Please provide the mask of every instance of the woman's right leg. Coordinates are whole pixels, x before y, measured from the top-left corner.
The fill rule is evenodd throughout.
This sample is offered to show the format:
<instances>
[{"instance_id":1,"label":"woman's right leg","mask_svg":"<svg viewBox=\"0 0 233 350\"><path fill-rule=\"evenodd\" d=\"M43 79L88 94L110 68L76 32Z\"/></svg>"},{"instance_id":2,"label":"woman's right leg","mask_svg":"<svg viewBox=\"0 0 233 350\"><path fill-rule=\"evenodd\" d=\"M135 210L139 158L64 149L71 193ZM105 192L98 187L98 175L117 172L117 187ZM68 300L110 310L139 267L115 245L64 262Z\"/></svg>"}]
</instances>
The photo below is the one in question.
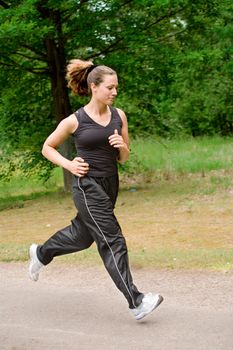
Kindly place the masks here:
<instances>
[{"instance_id":1,"label":"woman's right leg","mask_svg":"<svg viewBox=\"0 0 233 350\"><path fill-rule=\"evenodd\" d=\"M29 251L30 260L29 271L29 276L33 281L37 281L39 277L39 272L41 268L45 265L49 264L53 259L56 256L67 254L80 251L88 248L93 243L93 239L90 235L86 227L83 223L78 214L77 213L76 219L72 220L70 225L58 231L51 237L42 245L37 246L36 244L31 244Z\"/></svg>"},{"instance_id":2,"label":"woman's right leg","mask_svg":"<svg viewBox=\"0 0 233 350\"><path fill-rule=\"evenodd\" d=\"M43 245L39 245L37 248L37 256L39 260L43 265L47 265L52 261L54 257L80 251L89 248L92 244L94 240L89 233L85 225L78 214L77 214L76 218L72 220L70 225L58 231L46 241Z\"/></svg>"}]
</instances>

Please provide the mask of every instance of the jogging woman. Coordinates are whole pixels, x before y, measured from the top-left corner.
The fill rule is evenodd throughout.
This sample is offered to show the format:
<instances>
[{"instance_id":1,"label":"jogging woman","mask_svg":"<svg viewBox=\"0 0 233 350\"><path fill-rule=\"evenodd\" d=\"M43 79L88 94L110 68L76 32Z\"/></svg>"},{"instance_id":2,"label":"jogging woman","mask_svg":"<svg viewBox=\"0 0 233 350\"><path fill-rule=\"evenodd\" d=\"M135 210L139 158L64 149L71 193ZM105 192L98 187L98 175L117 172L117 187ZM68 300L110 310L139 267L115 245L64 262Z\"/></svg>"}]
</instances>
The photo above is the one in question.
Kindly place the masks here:
<instances>
[{"instance_id":1,"label":"jogging woman","mask_svg":"<svg viewBox=\"0 0 233 350\"><path fill-rule=\"evenodd\" d=\"M129 145L127 120L123 111L117 108L113 108L112 105L117 95L118 81L116 71L104 65L95 66L92 62L75 59L70 62L67 68L67 75L68 85L76 95L91 95L90 101L76 112L61 121L55 130L46 140L43 146L42 153L49 161L73 173L73 199L78 211L77 216L72 220L70 225L58 231L42 245L31 244L29 251L30 258L29 275L33 281L38 281L40 269L51 262L54 257L87 249L95 241L99 253L108 272L118 289L123 293L134 316L138 320L152 312L163 300L162 295L150 293L144 294L138 291L133 282L129 267L127 247L118 222L114 214L114 207L118 193L118 175L117 162L123 163L129 158ZM73 160L66 159L56 150L71 134L74 138L77 154Z\"/></svg>"}]
</instances>

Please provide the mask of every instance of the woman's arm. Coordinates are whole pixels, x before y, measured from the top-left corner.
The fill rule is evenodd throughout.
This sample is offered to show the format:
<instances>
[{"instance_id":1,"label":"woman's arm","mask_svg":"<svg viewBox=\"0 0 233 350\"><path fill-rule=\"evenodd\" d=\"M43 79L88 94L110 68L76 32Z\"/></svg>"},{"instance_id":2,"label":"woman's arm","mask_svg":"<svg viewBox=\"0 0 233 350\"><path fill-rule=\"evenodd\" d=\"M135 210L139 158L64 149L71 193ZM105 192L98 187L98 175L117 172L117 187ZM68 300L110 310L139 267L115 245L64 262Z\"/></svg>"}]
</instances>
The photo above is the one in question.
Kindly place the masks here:
<instances>
[{"instance_id":1,"label":"woman's arm","mask_svg":"<svg viewBox=\"0 0 233 350\"><path fill-rule=\"evenodd\" d=\"M74 158L73 160L69 160L61 155L57 150L57 146L58 147L75 131L78 125L77 118L73 115L72 115L62 120L54 131L54 132L50 134L44 143L42 150L43 156L53 163L64 168L65 169L78 176L84 176L87 172L89 168L87 163L83 159L79 157Z\"/></svg>"},{"instance_id":2,"label":"woman's arm","mask_svg":"<svg viewBox=\"0 0 233 350\"><path fill-rule=\"evenodd\" d=\"M129 158L130 151L129 150L129 145L128 126L127 119L125 114L122 110L118 109L117 109L122 121L122 135L118 134L117 130L115 130L114 134L109 137L109 141L112 146L119 149L119 153L118 162L122 164Z\"/></svg>"}]
</instances>

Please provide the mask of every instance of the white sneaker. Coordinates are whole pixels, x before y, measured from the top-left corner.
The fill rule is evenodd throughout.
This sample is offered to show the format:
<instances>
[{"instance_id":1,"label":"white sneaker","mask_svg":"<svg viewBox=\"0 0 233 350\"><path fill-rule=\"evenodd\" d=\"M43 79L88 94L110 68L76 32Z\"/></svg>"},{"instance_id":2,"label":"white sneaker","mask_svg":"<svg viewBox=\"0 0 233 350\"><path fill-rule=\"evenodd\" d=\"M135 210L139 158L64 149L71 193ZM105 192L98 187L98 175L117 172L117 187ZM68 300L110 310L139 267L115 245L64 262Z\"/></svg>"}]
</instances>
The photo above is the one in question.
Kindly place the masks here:
<instances>
[{"instance_id":1,"label":"white sneaker","mask_svg":"<svg viewBox=\"0 0 233 350\"><path fill-rule=\"evenodd\" d=\"M137 321L149 314L161 304L163 300L163 297L160 295L158 294L148 293L146 294L145 294L142 300L142 303L137 307L133 309L132 308L132 312Z\"/></svg>"},{"instance_id":2,"label":"white sneaker","mask_svg":"<svg viewBox=\"0 0 233 350\"><path fill-rule=\"evenodd\" d=\"M39 271L43 265L39 260L36 253L37 249L37 245L36 244L32 244L29 249L29 254L31 261L30 259L29 272L29 276L33 281L37 281L39 277Z\"/></svg>"}]
</instances>

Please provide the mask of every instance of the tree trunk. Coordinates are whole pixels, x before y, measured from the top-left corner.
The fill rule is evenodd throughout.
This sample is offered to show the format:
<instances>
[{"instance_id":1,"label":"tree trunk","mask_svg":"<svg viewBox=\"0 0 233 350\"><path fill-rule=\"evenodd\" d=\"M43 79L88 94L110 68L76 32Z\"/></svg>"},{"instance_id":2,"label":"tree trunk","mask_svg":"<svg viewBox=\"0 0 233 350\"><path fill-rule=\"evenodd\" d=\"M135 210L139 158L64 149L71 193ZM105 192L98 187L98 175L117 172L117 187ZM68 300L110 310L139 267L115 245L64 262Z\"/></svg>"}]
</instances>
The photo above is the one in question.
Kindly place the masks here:
<instances>
[{"instance_id":1,"label":"tree trunk","mask_svg":"<svg viewBox=\"0 0 233 350\"><path fill-rule=\"evenodd\" d=\"M54 113L56 120L57 124L64 118L70 115L72 112L67 89L66 85L65 74L65 58L64 51L61 46L57 47L54 40L48 39L46 41L47 57L49 58L50 68L50 73L52 92L53 101L54 109ZM74 145L71 138L68 138L60 148L62 155L68 159L72 159L74 151ZM70 191L71 187L72 178L72 174L63 168L64 188L65 191Z\"/></svg>"},{"instance_id":2,"label":"tree trunk","mask_svg":"<svg viewBox=\"0 0 233 350\"><path fill-rule=\"evenodd\" d=\"M72 113L68 92L67 85L65 78L66 63L65 54L62 31L61 18L60 12L56 10L46 8L47 1L41 0L37 7L42 16L50 21L55 26L56 30L56 34L51 37L46 38L44 43L46 51L47 63L49 68L49 72L51 84L53 104L54 114L57 124L64 118L68 116ZM74 145L71 138L68 138L60 148L62 155L68 159L72 159L74 152ZM64 188L65 191L71 191L72 174L63 168Z\"/></svg>"},{"instance_id":3,"label":"tree trunk","mask_svg":"<svg viewBox=\"0 0 233 350\"><path fill-rule=\"evenodd\" d=\"M74 145L72 138L70 136L70 138L66 140L60 148L62 155L68 159L73 159L75 150L73 149L75 148ZM64 190L65 192L69 192L71 191L72 183L72 174L68 171L64 169L63 170L63 176Z\"/></svg>"}]
</instances>

